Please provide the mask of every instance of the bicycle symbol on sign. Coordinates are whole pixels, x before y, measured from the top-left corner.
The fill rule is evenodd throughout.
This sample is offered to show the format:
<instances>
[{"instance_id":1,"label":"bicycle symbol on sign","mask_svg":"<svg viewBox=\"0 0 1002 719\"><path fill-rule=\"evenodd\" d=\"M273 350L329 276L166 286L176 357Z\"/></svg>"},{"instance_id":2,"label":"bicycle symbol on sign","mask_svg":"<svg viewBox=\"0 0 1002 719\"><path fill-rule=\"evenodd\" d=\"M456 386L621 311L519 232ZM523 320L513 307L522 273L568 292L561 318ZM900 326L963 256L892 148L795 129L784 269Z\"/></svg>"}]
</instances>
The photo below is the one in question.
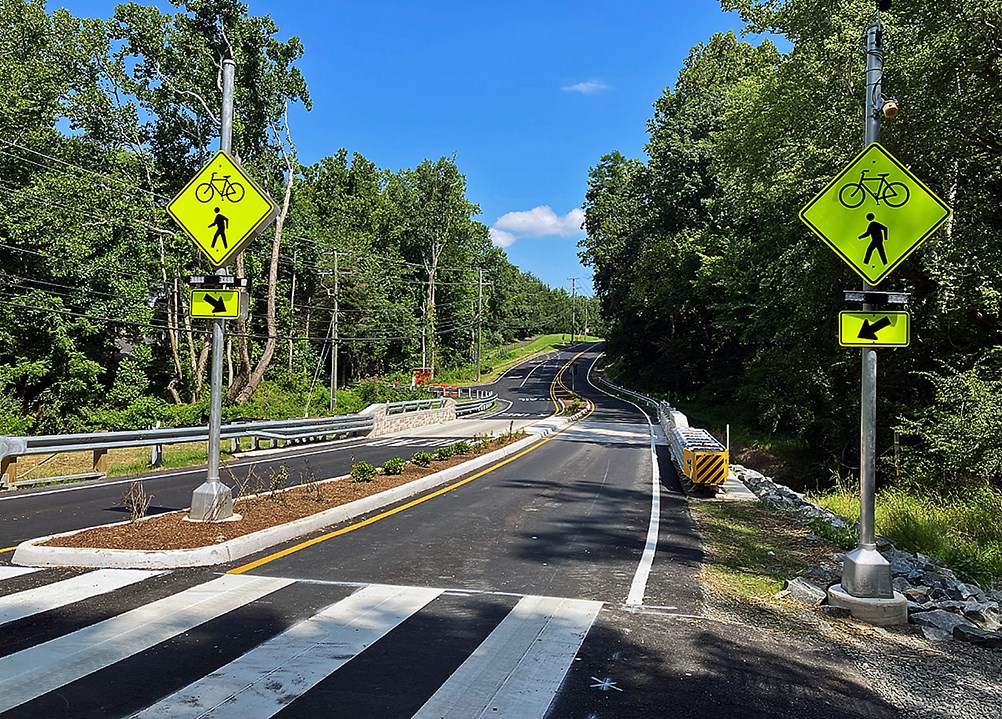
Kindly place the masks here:
<instances>
[{"instance_id":1,"label":"bicycle symbol on sign","mask_svg":"<svg viewBox=\"0 0 1002 719\"><path fill-rule=\"evenodd\" d=\"M873 198L878 205L882 202L891 207L898 208L904 205L909 200L910 192L906 184L899 182L890 182L886 179L889 173L881 173L875 177L867 177L868 170L863 169L858 182L852 182L842 186L839 192L840 203L845 207L851 209L856 208L863 204L867 195ZM875 182L877 189L872 189Z\"/></svg>"},{"instance_id":2,"label":"bicycle symbol on sign","mask_svg":"<svg viewBox=\"0 0 1002 719\"><path fill-rule=\"evenodd\" d=\"M230 182L231 175L227 175L217 178L214 171L209 181L202 183L196 187L195 194L196 199L202 203L209 203L218 192L220 198L233 203L238 203L243 199L245 192L243 185L237 182Z\"/></svg>"}]
</instances>

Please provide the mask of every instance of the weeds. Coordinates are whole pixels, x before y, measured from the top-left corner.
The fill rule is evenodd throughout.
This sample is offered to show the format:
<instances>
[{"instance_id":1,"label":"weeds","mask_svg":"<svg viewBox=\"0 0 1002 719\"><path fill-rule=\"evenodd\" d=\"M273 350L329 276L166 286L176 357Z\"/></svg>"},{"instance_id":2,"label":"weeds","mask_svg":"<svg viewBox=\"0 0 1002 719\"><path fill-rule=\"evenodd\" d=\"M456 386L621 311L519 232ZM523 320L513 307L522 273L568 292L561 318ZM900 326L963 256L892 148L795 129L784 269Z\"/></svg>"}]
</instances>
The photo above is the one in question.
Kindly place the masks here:
<instances>
[{"instance_id":1,"label":"weeds","mask_svg":"<svg viewBox=\"0 0 1002 719\"><path fill-rule=\"evenodd\" d=\"M318 480L318 478L309 461L305 462L306 469L303 478L302 484L304 488L304 492L307 497L318 503L325 502L324 484Z\"/></svg>"},{"instance_id":2,"label":"weeds","mask_svg":"<svg viewBox=\"0 0 1002 719\"><path fill-rule=\"evenodd\" d=\"M135 481L130 483L127 490L123 493L122 502L129 514L131 523L135 523L146 516L153 497L153 495L146 493L141 481Z\"/></svg>"},{"instance_id":3,"label":"weeds","mask_svg":"<svg viewBox=\"0 0 1002 719\"><path fill-rule=\"evenodd\" d=\"M284 492L288 485L289 475L288 467L283 464L279 466L278 470L269 470L268 485L267 491L269 499L284 504L286 500Z\"/></svg>"}]
</instances>

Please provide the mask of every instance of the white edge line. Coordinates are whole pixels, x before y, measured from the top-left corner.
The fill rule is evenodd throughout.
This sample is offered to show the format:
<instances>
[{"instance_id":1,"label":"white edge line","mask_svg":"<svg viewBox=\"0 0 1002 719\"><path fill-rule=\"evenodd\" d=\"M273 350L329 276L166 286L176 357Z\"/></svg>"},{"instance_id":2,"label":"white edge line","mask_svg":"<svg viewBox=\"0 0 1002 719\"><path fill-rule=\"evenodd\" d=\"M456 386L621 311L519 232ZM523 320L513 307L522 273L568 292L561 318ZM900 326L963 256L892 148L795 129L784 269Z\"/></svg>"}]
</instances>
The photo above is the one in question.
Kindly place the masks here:
<instances>
[{"instance_id":1,"label":"white edge line","mask_svg":"<svg viewBox=\"0 0 1002 719\"><path fill-rule=\"evenodd\" d=\"M647 584L654 560L659 536L660 514L660 472L656 452L656 441L653 424L647 412L638 405L628 400L624 400L596 386L591 379L592 370L602 354L600 354L591 365L586 376L588 383L595 389L602 393L629 403L644 415L649 427L650 439L650 449L652 464L652 501L651 514L643 552L635 574L625 604L633 606L642 606Z\"/></svg>"}]
</instances>

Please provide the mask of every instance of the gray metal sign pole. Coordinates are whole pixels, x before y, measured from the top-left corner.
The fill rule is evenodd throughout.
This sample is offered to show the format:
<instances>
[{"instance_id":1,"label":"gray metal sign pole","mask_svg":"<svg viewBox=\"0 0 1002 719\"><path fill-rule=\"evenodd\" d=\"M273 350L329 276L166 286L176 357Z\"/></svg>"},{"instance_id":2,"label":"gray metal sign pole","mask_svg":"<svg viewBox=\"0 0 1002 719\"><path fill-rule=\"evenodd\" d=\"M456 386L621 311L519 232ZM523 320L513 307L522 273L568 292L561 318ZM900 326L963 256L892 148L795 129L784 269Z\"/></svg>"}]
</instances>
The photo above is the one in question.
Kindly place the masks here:
<instances>
[{"instance_id":1,"label":"gray metal sign pole","mask_svg":"<svg viewBox=\"0 0 1002 719\"><path fill-rule=\"evenodd\" d=\"M224 342L224 319L214 319L212 331L212 348L210 410L208 433L208 463L206 481L194 490L189 519L201 521L217 521L227 519L233 516L231 488L221 482L219 476L221 432L221 414ZM234 103L234 89L235 63L230 59L225 59L222 68L223 90L221 118L220 150L231 152ZM217 268L217 275L229 275L228 268Z\"/></svg>"},{"instance_id":2,"label":"gray metal sign pole","mask_svg":"<svg viewBox=\"0 0 1002 719\"><path fill-rule=\"evenodd\" d=\"M860 496L860 534L857 548L846 555L842 578L842 588L852 596L864 598L893 598L893 592L889 562L876 550L874 526L877 352L873 347L863 347L862 353ZM865 113L865 146L879 141L879 119L883 65L880 24L871 24L867 30L866 96ZM865 303L862 310L871 311L875 308ZM864 292L874 288L868 283L864 282Z\"/></svg>"}]
</instances>

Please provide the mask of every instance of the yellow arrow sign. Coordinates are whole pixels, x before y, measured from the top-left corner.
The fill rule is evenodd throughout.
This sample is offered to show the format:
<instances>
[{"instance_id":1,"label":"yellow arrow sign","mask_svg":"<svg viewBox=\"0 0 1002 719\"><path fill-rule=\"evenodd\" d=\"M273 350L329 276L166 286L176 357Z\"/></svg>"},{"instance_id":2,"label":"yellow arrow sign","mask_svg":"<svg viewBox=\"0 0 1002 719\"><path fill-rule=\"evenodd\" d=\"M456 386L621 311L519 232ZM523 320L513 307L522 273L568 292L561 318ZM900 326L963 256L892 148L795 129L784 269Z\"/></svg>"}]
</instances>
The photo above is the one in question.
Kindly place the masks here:
<instances>
[{"instance_id":1,"label":"yellow arrow sign","mask_svg":"<svg viewBox=\"0 0 1002 719\"><path fill-rule=\"evenodd\" d=\"M240 313L240 292L236 290L191 290L190 317L195 318L238 318Z\"/></svg>"},{"instance_id":2,"label":"yellow arrow sign","mask_svg":"<svg viewBox=\"0 0 1002 719\"><path fill-rule=\"evenodd\" d=\"M950 217L952 210L901 163L879 144L873 142L800 211L800 217L810 228L862 277L872 285L876 285L888 276L901 262Z\"/></svg>"},{"instance_id":3,"label":"yellow arrow sign","mask_svg":"<svg viewBox=\"0 0 1002 719\"><path fill-rule=\"evenodd\" d=\"M839 317L839 342L841 346L870 346L907 347L910 342L910 313L903 311L879 312L858 312L842 311Z\"/></svg>"},{"instance_id":4,"label":"yellow arrow sign","mask_svg":"<svg viewBox=\"0 0 1002 719\"><path fill-rule=\"evenodd\" d=\"M214 266L222 266L273 219L278 209L272 200L236 162L230 155L220 150L188 183L167 206L167 211L184 230Z\"/></svg>"}]
</instances>

